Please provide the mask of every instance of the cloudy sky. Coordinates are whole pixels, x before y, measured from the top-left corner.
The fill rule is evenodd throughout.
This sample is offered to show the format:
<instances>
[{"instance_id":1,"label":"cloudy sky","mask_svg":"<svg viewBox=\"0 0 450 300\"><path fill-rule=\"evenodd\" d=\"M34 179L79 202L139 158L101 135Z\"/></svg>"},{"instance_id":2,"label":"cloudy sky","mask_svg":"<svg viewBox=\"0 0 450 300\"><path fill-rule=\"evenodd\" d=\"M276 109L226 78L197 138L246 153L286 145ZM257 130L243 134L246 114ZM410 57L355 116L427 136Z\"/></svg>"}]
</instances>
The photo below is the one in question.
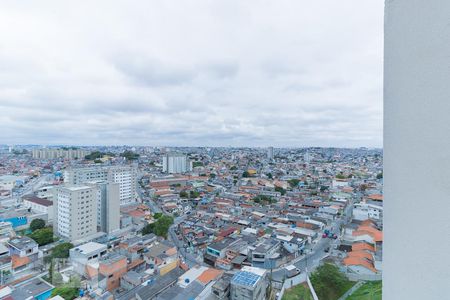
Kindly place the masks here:
<instances>
[{"instance_id":1,"label":"cloudy sky","mask_svg":"<svg viewBox=\"0 0 450 300\"><path fill-rule=\"evenodd\" d=\"M226 146L361 146L382 147L382 82L383 0L291 0L233 0L31 1L8 0L0 2L0 144L42 144L117 145Z\"/></svg>"}]
</instances>

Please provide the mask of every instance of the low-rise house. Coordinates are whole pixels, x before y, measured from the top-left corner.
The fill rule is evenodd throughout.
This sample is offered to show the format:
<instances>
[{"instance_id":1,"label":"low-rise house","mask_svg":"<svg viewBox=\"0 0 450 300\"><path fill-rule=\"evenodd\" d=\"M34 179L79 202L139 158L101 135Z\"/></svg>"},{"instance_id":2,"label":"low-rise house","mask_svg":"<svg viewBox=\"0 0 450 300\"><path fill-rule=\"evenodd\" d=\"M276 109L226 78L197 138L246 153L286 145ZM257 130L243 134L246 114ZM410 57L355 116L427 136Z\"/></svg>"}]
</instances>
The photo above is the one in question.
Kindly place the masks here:
<instances>
[{"instance_id":1,"label":"low-rise house","mask_svg":"<svg viewBox=\"0 0 450 300\"><path fill-rule=\"evenodd\" d=\"M166 290L173 286L177 283L179 278L184 272L181 268L176 268L163 276L159 276L154 279L151 279L143 283L141 288L136 291L135 296L137 300L150 300L157 299L158 296Z\"/></svg>"},{"instance_id":2,"label":"low-rise house","mask_svg":"<svg viewBox=\"0 0 450 300\"><path fill-rule=\"evenodd\" d=\"M211 287L213 284L212 282L222 274L222 271L211 268L200 266L198 266L191 269L179 277L177 284L158 295L157 299L162 300L174 300L197 299L206 299L202 297L205 297L211 295Z\"/></svg>"},{"instance_id":3,"label":"low-rise house","mask_svg":"<svg viewBox=\"0 0 450 300\"><path fill-rule=\"evenodd\" d=\"M336 217L340 211L340 207L336 205L332 205L330 206L321 206L318 211L319 214L324 215L332 219L336 218Z\"/></svg>"},{"instance_id":4,"label":"low-rise house","mask_svg":"<svg viewBox=\"0 0 450 300\"><path fill-rule=\"evenodd\" d=\"M349 255L343 260L343 264L352 272L359 274L365 274L372 275L377 274L377 270L374 266L374 264L373 260L369 258L371 256L365 253L367 252L361 251L355 254L353 251L349 253Z\"/></svg>"},{"instance_id":5,"label":"low-rise house","mask_svg":"<svg viewBox=\"0 0 450 300\"><path fill-rule=\"evenodd\" d=\"M0 273L3 274L7 274L11 272L12 270L12 261L8 247L4 246L6 245L0 242Z\"/></svg>"},{"instance_id":6,"label":"low-rise house","mask_svg":"<svg viewBox=\"0 0 450 300\"><path fill-rule=\"evenodd\" d=\"M230 296L230 289L231 285L230 285L233 274L228 273L224 273L212 286L212 294L213 294L215 298L213 299L224 300L228 300Z\"/></svg>"},{"instance_id":7,"label":"low-rise house","mask_svg":"<svg viewBox=\"0 0 450 300\"><path fill-rule=\"evenodd\" d=\"M14 237L15 233L13 229L12 224L9 222L4 222L0 221L0 241L4 241L5 242L11 238Z\"/></svg>"},{"instance_id":8,"label":"low-rise house","mask_svg":"<svg viewBox=\"0 0 450 300\"><path fill-rule=\"evenodd\" d=\"M120 281L120 286L126 290L130 290L140 285L144 282L149 279L150 275L149 275L145 273L139 273L135 271L131 270L132 271L129 271L123 275Z\"/></svg>"},{"instance_id":9,"label":"low-rise house","mask_svg":"<svg viewBox=\"0 0 450 300\"><path fill-rule=\"evenodd\" d=\"M11 258L12 268L12 272L19 272L29 268L35 267L38 262L39 256L39 252L38 245L35 241L28 237L18 237L10 240L7 244Z\"/></svg>"},{"instance_id":10,"label":"low-rise house","mask_svg":"<svg viewBox=\"0 0 450 300\"><path fill-rule=\"evenodd\" d=\"M267 279L267 271L261 268L249 267L246 266L236 273L234 275L231 280L231 285L230 300L261 300L266 299Z\"/></svg>"},{"instance_id":11,"label":"low-rise house","mask_svg":"<svg viewBox=\"0 0 450 300\"><path fill-rule=\"evenodd\" d=\"M148 248L144 255L144 259L147 264L150 268L154 272L160 275L164 275L169 272L178 267L179 261L177 252L177 248L171 243L167 241L163 241L159 242L155 242L152 246Z\"/></svg>"},{"instance_id":12,"label":"low-rise house","mask_svg":"<svg viewBox=\"0 0 450 300\"><path fill-rule=\"evenodd\" d=\"M47 215L47 220L48 222L52 222L53 218L53 201L34 196L27 195L22 198L23 200L23 205L28 208L31 208L33 211L45 214Z\"/></svg>"},{"instance_id":13,"label":"low-rise house","mask_svg":"<svg viewBox=\"0 0 450 300\"><path fill-rule=\"evenodd\" d=\"M285 250L292 254L296 254L300 252L300 251L304 249L306 243L306 239L297 238L291 235L284 235L278 234L280 235L276 235L276 239L280 241L282 245Z\"/></svg>"},{"instance_id":14,"label":"low-rise house","mask_svg":"<svg viewBox=\"0 0 450 300\"><path fill-rule=\"evenodd\" d=\"M120 282L122 277L127 271L127 261L126 257L117 253L111 253L99 259L98 280L98 285L102 290L107 291L112 291L120 286Z\"/></svg>"},{"instance_id":15,"label":"low-rise house","mask_svg":"<svg viewBox=\"0 0 450 300\"><path fill-rule=\"evenodd\" d=\"M45 281L38 277L37 277L18 285L13 288L11 295L11 299L15 299L26 300L30 299L43 300L49 299L54 288L54 286Z\"/></svg>"},{"instance_id":16,"label":"low-rise house","mask_svg":"<svg viewBox=\"0 0 450 300\"><path fill-rule=\"evenodd\" d=\"M269 238L258 244L251 252L251 258L252 266L262 268L268 269L277 267L277 264L280 258L280 254L279 249L280 251L281 242L275 239Z\"/></svg>"},{"instance_id":17,"label":"low-rise house","mask_svg":"<svg viewBox=\"0 0 450 300\"><path fill-rule=\"evenodd\" d=\"M215 262L217 258L224 258L225 256L227 247L231 245L235 240L230 238L226 238L219 241L214 242L208 245L206 249L206 253L204 257L204 261L209 264L213 266L214 266Z\"/></svg>"},{"instance_id":18,"label":"low-rise house","mask_svg":"<svg viewBox=\"0 0 450 300\"><path fill-rule=\"evenodd\" d=\"M98 276L99 259L103 257L107 254L107 247L106 245L94 242L88 242L88 243L75 247L69 250L69 254L71 263L74 268L75 272L87 278L94 278Z\"/></svg>"},{"instance_id":19,"label":"low-rise house","mask_svg":"<svg viewBox=\"0 0 450 300\"><path fill-rule=\"evenodd\" d=\"M379 220L383 219L382 218L383 212L383 207L378 205L370 204L362 202L363 203L358 203L354 204L353 213L353 220L364 221L368 219Z\"/></svg>"}]
</instances>

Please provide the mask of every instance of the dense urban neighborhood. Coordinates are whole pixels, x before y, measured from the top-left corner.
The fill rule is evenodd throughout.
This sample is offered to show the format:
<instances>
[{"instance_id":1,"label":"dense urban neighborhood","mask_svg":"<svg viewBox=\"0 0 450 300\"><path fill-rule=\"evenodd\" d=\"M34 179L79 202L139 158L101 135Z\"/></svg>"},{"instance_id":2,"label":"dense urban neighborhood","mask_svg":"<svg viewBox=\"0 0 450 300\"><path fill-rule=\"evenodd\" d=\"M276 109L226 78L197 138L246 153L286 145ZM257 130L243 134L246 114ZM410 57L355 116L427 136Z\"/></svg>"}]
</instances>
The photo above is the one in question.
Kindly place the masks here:
<instances>
[{"instance_id":1,"label":"dense urban neighborhood","mask_svg":"<svg viewBox=\"0 0 450 300\"><path fill-rule=\"evenodd\" d=\"M372 293L372 299L380 299L382 267L383 231L383 154L381 149L367 148L273 148L143 147L121 146L79 147L28 145L1 145L0 150L0 300L47 299L59 300L86 299L117 300L232 299L370 299L355 297L363 292Z\"/></svg>"}]
</instances>

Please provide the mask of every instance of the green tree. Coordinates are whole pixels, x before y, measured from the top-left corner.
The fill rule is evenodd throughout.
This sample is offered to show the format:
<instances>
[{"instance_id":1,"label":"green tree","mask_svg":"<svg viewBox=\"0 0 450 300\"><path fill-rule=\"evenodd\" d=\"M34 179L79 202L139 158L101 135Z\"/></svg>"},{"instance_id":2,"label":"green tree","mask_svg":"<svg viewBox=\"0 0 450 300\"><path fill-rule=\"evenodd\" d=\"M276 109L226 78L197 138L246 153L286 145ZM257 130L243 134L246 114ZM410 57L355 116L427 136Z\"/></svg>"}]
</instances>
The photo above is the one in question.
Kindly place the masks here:
<instances>
[{"instance_id":1,"label":"green tree","mask_svg":"<svg viewBox=\"0 0 450 300\"><path fill-rule=\"evenodd\" d=\"M155 223L150 223L146 225L145 225L143 229L142 230L142 235L146 235L151 233L155 233L154 232Z\"/></svg>"},{"instance_id":2,"label":"green tree","mask_svg":"<svg viewBox=\"0 0 450 300\"><path fill-rule=\"evenodd\" d=\"M62 284L63 284L63 278L61 274L62 273L56 272L55 272L53 276L52 282L51 282L54 286L58 286Z\"/></svg>"},{"instance_id":3,"label":"green tree","mask_svg":"<svg viewBox=\"0 0 450 300\"><path fill-rule=\"evenodd\" d=\"M79 293L79 292L78 288L64 285L65 286L61 286L54 288L51 294L51 297L58 295L62 297L66 300L72 300L78 297Z\"/></svg>"},{"instance_id":4,"label":"green tree","mask_svg":"<svg viewBox=\"0 0 450 300\"><path fill-rule=\"evenodd\" d=\"M266 174L266 175L269 179L273 179L273 175L270 173Z\"/></svg>"},{"instance_id":5,"label":"green tree","mask_svg":"<svg viewBox=\"0 0 450 300\"><path fill-rule=\"evenodd\" d=\"M194 169L195 167L199 167L203 166L203 163L199 161L194 161L193 164Z\"/></svg>"},{"instance_id":6,"label":"green tree","mask_svg":"<svg viewBox=\"0 0 450 300\"><path fill-rule=\"evenodd\" d=\"M343 174L339 173L341 174L337 174L336 177L338 179L345 179L346 178Z\"/></svg>"},{"instance_id":7,"label":"green tree","mask_svg":"<svg viewBox=\"0 0 450 300\"><path fill-rule=\"evenodd\" d=\"M284 195L286 194L286 190L284 188L277 186L276 185L275 190L276 192L280 192L282 194L280 195Z\"/></svg>"},{"instance_id":8,"label":"green tree","mask_svg":"<svg viewBox=\"0 0 450 300\"><path fill-rule=\"evenodd\" d=\"M39 246L41 246L54 242L53 233L53 232L52 228L47 227L47 228L38 229L30 234L29 237L38 243Z\"/></svg>"},{"instance_id":9,"label":"green tree","mask_svg":"<svg viewBox=\"0 0 450 300\"><path fill-rule=\"evenodd\" d=\"M54 282L53 281L54 267L54 265L53 260L50 260L50 264L48 274L48 278L50 283Z\"/></svg>"},{"instance_id":10,"label":"green tree","mask_svg":"<svg viewBox=\"0 0 450 300\"><path fill-rule=\"evenodd\" d=\"M119 155L127 159L128 160L135 160L139 158L139 154L136 153L132 151L127 150L120 154L122 155Z\"/></svg>"},{"instance_id":11,"label":"green tree","mask_svg":"<svg viewBox=\"0 0 450 300\"><path fill-rule=\"evenodd\" d=\"M153 216L154 219L158 219L164 215L161 213L155 213Z\"/></svg>"},{"instance_id":12,"label":"green tree","mask_svg":"<svg viewBox=\"0 0 450 300\"><path fill-rule=\"evenodd\" d=\"M248 171L244 171L242 175L242 177L246 178L250 177L250 175Z\"/></svg>"},{"instance_id":13,"label":"green tree","mask_svg":"<svg viewBox=\"0 0 450 300\"><path fill-rule=\"evenodd\" d=\"M325 264L317 268L317 270L311 274L310 278L319 299L337 299L343 295L353 284L347 279L343 273L341 273L336 265L328 263Z\"/></svg>"},{"instance_id":14,"label":"green tree","mask_svg":"<svg viewBox=\"0 0 450 300\"><path fill-rule=\"evenodd\" d=\"M297 187L300 181L301 180L295 179L292 179L288 180L288 182L291 187L292 188L293 188Z\"/></svg>"},{"instance_id":15,"label":"green tree","mask_svg":"<svg viewBox=\"0 0 450 300\"><path fill-rule=\"evenodd\" d=\"M376 177L378 179L382 179L383 177L383 172L379 173L378 173Z\"/></svg>"},{"instance_id":16,"label":"green tree","mask_svg":"<svg viewBox=\"0 0 450 300\"><path fill-rule=\"evenodd\" d=\"M31 221L30 226L30 230L33 232L39 229L41 229L45 227L45 221L43 219L39 219L39 218Z\"/></svg>"},{"instance_id":17,"label":"green tree","mask_svg":"<svg viewBox=\"0 0 450 300\"><path fill-rule=\"evenodd\" d=\"M192 191L192 189L189 193L189 197L192 199L194 198L198 198L200 195L201 194L197 191Z\"/></svg>"},{"instance_id":18,"label":"green tree","mask_svg":"<svg viewBox=\"0 0 450 300\"><path fill-rule=\"evenodd\" d=\"M213 179L216 178L216 174L212 173L209 175L209 178Z\"/></svg>"},{"instance_id":19,"label":"green tree","mask_svg":"<svg viewBox=\"0 0 450 300\"><path fill-rule=\"evenodd\" d=\"M252 199L255 203L268 204L275 203L276 201L276 200L269 196L263 195L258 195Z\"/></svg>"},{"instance_id":20,"label":"green tree","mask_svg":"<svg viewBox=\"0 0 450 300\"><path fill-rule=\"evenodd\" d=\"M158 219L154 224L153 233L159 236L165 237L166 239L168 231L170 227L173 223L174 221L173 217L166 215L164 215Z\"/></svg>"},{"instance_id":21,"label":"green tree","mask_svg":"<svg viewBox=\"0 0 450 300\"><path fill-rule=\"evenodd\" d=\"M229 169L232 171L237 170L237 167L235 166L233 166Z\"/></svg>"},{"instance_id":22,"label":"green tree","mask_svg":"<svg viewBox=\"0 0 450 300\"><path fill-rule=\"evenodd\" d=\"M70 243L63 243L54 247L51 254L52 258L68 258L69 256L69 250L74 247L74 245Z\"/></svg>"},{"instance_id":23,"label":"green tree","mask_svg":"<svg viewBox=\"0 0 450 300\"><path fill-rule=\"evenodd\" d=\"M185 191L181 191L179 194L181 198L188 198L189 196L187 192Z\"/></svg>"},{"instance_id":24,"label":"green tree","mask_svg":"<svg viewBox=\"0 0 450 300\"><path fill-rule=\"evenodd\" d=\"M321 192L323 192L329 189L329 187L327 186L321 186L320 189Z\"/></svg>"}]
</instances>

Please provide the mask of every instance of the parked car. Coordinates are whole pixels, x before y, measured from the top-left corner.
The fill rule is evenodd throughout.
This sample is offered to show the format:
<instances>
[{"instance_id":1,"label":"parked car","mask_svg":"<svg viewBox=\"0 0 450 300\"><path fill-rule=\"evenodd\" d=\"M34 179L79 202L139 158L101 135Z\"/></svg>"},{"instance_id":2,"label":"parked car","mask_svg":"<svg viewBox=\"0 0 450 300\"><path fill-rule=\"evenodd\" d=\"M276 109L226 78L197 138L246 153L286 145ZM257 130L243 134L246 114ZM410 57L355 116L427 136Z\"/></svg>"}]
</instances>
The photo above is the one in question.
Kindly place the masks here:
<instances>
[{"instance_id":1,"label":"parked car","mask_svg":"<svg viewBox=\"0 0 450 300\"><path fill-rule=\"evenodd\" d=\"M294 265L288 265L290 266L286 266L285 269L286 277L289 278L293 277L301 273L301 270Z\"/></svg>"}]
</instances>

